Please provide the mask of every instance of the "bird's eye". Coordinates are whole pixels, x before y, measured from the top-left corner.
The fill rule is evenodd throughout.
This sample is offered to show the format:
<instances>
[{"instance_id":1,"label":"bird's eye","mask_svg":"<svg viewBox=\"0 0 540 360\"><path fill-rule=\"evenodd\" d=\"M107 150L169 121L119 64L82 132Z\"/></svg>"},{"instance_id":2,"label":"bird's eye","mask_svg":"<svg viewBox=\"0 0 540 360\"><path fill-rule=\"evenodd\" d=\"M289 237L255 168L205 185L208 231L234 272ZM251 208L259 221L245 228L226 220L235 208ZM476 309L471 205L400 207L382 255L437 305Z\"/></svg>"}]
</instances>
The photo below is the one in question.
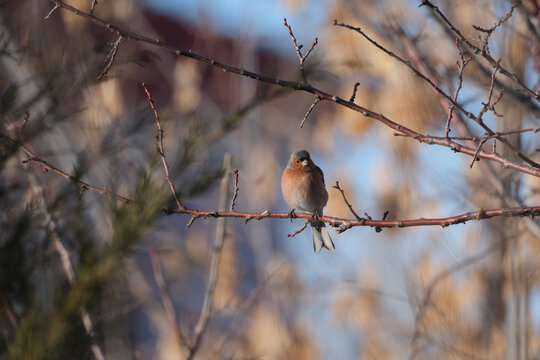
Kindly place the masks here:
<instances>
[{"instance_id":1,"label":"bird's eye","mask_svg":"<svg viewBox=\"0 0 540 360\"><path fill-rule=\"evenodd\" d=\"M297 159L294 161L298 164L301 162L299 161L301 160Z\"/></svg>"}]
</instances>

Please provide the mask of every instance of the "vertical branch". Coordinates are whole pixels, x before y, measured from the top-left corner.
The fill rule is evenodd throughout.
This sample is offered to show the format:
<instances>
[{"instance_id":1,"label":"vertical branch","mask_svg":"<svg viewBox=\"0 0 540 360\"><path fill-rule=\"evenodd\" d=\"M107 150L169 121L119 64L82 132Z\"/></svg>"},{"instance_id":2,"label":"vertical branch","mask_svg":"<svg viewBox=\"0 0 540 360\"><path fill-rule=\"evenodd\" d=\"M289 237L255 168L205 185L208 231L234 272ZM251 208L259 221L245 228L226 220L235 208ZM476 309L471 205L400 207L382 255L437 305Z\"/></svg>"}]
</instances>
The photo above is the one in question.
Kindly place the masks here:
<instances>
[{"instance_id":1,"label":"vertical branch","mask_svg":"<svg viewBox=\"0 0 540 360\"><path fill-rule=\"evenodd\" d=\"M304 63L306 59L318 43L318 38L316 37L310 48L308 50L305 55L302 55L301 50L303 46L302 44L298 45L295 37L293 33L292 29L290 25L289 26L285 17L284 20L284 25L288 30L294 45L300 64L300 69L303 81L307 83L307 79L304 68Z\"/></svg>"},{"instance_id":2,"label":"vertical branch","mask_svg":"<svg viewBox=\"0 0 540 360\"><path fill-rule=\"evenodd\" d=\"M360 86L360 82L356 82L354 85L353 91L351 96L349 100L349 102L350 102L354 103L358 87Z\"/></svg>"},{"instance_id":3,"label":"vertical branch","mask_svg":"<svg viewBox=\"0 0 540 360\"><path fill-rule=\"evenodd\" d=\"M145 83L143 81L142 85L145 91L149 101L151 107L154 113L156 122L157 130L157 134L155 138L158 148L158 152L162 160L164 168L166 174L166 178L168 182L177 205L179 209L184 209L184 207L179 199L172 181L170 175L169 167L165 157L163 146L163 135L164 131L161 125L158 113L153 100L149 91Z\"/></svg>"},{"instance_id":4,"label":"vertical branch","mask_svg":"<svg viewBox=\"0 0 540 360\"><path fill-rule=\"evenodd\" d=\"M233 196L231 200L230 207L230 211L234 211L235 202L238 194L239 186L238 188L239 173L238 169L235 169L233 173L235 180L234 187L234 191Z\"/></svg>"},{"instance_id":5,"label":"vertical branch","mask_svg":"<svg viewBox=\"0 0 540 360\"><path fill-rule=\"evenodd\" d=\"M106 65L103 71L97 76L95 80L100 80L106 75L107 75L115 60L120 44L125 41L125 38L121 35L119 35L117 39L113 45L106 59Z\"/></svg>"},{"instance_id":6,"label":"vertical branch","mask_svg":"<svg viewBox=\"0 0 540 360\"><path fill-rule=\"evenodd\" d=\"M451 102L445 126L444 138L449 138L450 127L451 123L454 113L455 104L457 103L458 96L463 84L463 73L466 66L474 57L474 54L465 59L465 54L461 49L457 40L456 41L456 45L459 55L459 59L456 63L458 70L458 81L453 97L453 102Z\"/></svg>"},{"instance_id":7,"label":"vertical branch","mask_svg":"<svg viewBox=\"0 0 540 360\"><path fill-rule=\"evenodd\" d=\"M216 236L213 249L213 252L205 295L200 315L194 331L194 336L190 348L188 359L192 359L198 348L210 317L212 314L212 310L216 284L218 276L218 271L225 235L225 218L218 218L216 226ZM229 181L231 170L231 156L227 152L224 157L224 174L221 183L219 207L219 211L225 211L227 205Z\"/></svg>"},{"instance_id":8,"label":"vertical branch","mask_svg":"<svg viewBox=\"0 0 540 360\"><path fill-rule=\"evenodd\" d=\"M64 274L70 286L75 287L77 283L74 270L70 258L69 253L65 247L58 233L56 222L49 210L47 205L43 188L37 181L34 175L30 173L29 179L32 187L39 197L39 202L45 217L45 221L52 237L54 246L59 256ZM93 324L88 311L83 305L79 305L79 314L86 333L91 341L91 350L95 359L98 360L106 360L99 346L96 344Z\"/></svg>"},{"instance_id":9,"label":"vertical branch","mask_svg":"<svg viewBox=\"0 0 540 360\"><path fill-rule=\"evenodd\" d=\"M171 326L175 334L176 339L180 349L186 349L187 344L182 334L178 324L178 318L171 299L167 284L164 278L163 273L158 255L153 245L149 241L148 250L151 260L154 278L159 287L162 301L164 307Z\"/></svg>"},{"instance_id":10,"label":"vertical branch","mask_svg":"<svg viewBox=\"0 0 540 360\"><path fill-rule=\"evenodd\" d=\"M90 14L93 15L94 15L95 6L97 5L98 1L96 0L92 0L91 6L90 9Z\"/></svg>"}]
</instances>

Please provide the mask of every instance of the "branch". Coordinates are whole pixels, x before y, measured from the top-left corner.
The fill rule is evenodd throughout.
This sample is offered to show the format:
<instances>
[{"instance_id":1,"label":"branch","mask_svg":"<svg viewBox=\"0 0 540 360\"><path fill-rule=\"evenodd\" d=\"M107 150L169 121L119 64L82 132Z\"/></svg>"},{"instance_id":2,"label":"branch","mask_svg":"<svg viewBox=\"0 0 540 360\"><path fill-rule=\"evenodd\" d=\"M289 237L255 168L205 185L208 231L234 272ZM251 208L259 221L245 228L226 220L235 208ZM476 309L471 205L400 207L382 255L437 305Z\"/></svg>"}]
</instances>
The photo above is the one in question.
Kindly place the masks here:
<instances>
[{"instance_id":1,"label":"branch","mask_svg":"<svg viewBox=\"0 0 540 360\"><path fill-rule=\"evenodd\" d=\"M340 186L338 181L336 181L336 184L332 187L340 191L341 194L345 203L348 207L353 216L359 221L361 220L360 216L356 213L352 206L346 197L344 192Z\"/></svg>"},{"instance_id":2,"label":"branch","mask_svg":"<svg viewBox=\"0 0 540 360\"><path fill-rule=\"evenodd\" d=\"M59 234L57 222L55 220L48 207L43 188L38 182L34 175L31 172L29 179L32 187L38 196L41 209L45 217L45 222L50 233L55 248L60 258L60 262L65 276L70 286L73 288L78 285L70 255L63 242ZM78 308L80 318L86 333L90 340L90 347L95 360L106 360L101 349L96 343L95 338L94 326L87 308L81 303Z\"/></svg>"},{"instance_id":3,"label":"branch","mask_svg":"<svg viewBox=\"0 0 540 360\"><path fill-rule=\"evenodd\" d=\"M304 123L307 119L307 118L314 108L322 99L319 97L318 96L309 108L305 115L300 124L300 128L303 128Z\"/></svg>"},{"instance_id":4,"label":"branch","mask_svg":"<svg viewBox=\"0 0 540 360\"><path fill-rule=\"evenodd\" d=\"M239 186L238 188L239 173L238 169L235 169L233 173L235 180L234 187L234 191L233 196L231 199L230 207L230 211L232 211L234 210L235 202L238 194Z\"/></svg>"},{"instance_id":5,"label":"branch","mask_svg":"<svg viewBox=\"0 0 540 360\"><path fill-rule=\"evenodd\" d=\"M534 217L540 214L540 206L521 206L519 207L490 209L484 211L481 207L477 212L469 212L454 216L443 218L424 218L408 220L374 220L361 218L356 220L326 216L321 216L318 219L327 223L331 226L336 227L338 232L342 232L357 226L366 226L378 228L399 228L421 226L440 226L445 227L473 220L479 220L502 216L509 217ZM192 209L184 208L162 209L163 214L168 215L175 213L192 215L192 220L203 217L206 218L210 217L215 218L227 217L234 218L243 218L246 223L254 219L260 220L266 218L271 218L290 219L290 213L283 213L271 212L267 210L259 213L247 212L223 211L213 211ZM88 190L116 199L130 205L138 204L143 205L132 200L98 187L90 185L83 181L56 168L40 158L23 145L19 144L22 149L32 157L26 161L35 161L40 163L43 167L52 171L64 177ZM309 213L295 213L295 218L312 219L313 214ZM14 142L14 140L0 133L0 137L3 137Z\"/></svg>"},{"instance_id":6,"label":"branch","mask_svg":"<svg viewBox=\"0 0 540 360\"><path fill-rule=\"evenodd\" d=\"M96 0L92 0L91 6L90 9L90 14L92 15L94 14L95 6L97 5L98 1Z\"/></svg>"},{"instance_id":7,"label":"branch","mask_svg":"<svg viewBox=\"0 0 540 360\"><path fill-rule=\"evenodd\" d=\"M108 190L91 185L59 169L55 167L49 163L38 156L32 151L22 143L19 142L11 138L4 134L0 133L0 138L4 138L21 148L30 158L23 160L23 163L27 163L31 161L39 163L47 172L49 170L81 186L82 189L90 190L97 193L107 196L107 197L116 199L127 204L136 204L136 201L127 198L109 191Z\"/></svg>"},{"instance_id":8,"label":"branch","mask_svg":"<svg viewBox=\"0 0 540 360\"><path fill-rule=\"evenodd\" d=\"M519 134L528 132L532 132L536 133L540 131L540 127L536 128L529 128L516 130L512 130L499 132L495 132L494 134L485 136L471 136L473 135L465 136L454 136L456 137L449 136L448 139L453 140L464 140L476 142L478 141L492 139L501 137L509 135ZM408 137L409 136L399 133L394 133L394 136ZM443 139L443 137L432 136L430 135L426 135L434 138L438 138Z\"/></svg>"},{"instance_id":9,"label":"branch","mask_svg":"<svg viewBox=\"0 0 540 360\"><path fill-rule=\"evenodd\" d=\"M100 80L106 75L107 75L116 57L117 52L120 45L125 39L120 35L119 34L118 38L113 45L108 55L107 56L106 61L107 63L103 71L97 76L95 80Z\"/></svg>"},{"instance_id":10,"label":"branch","mask_svg":"<svg viewBox=\"0 0 540 360\"><path fill-rule=\"evenodd\" d=\"M197 324L194 331L194 337L189 349L188 360L193 358L200 344L202 336L206 329L209 319L212 314L212 310L215 291L215 286L217 282L218 272L225 235L225 219L222 218L217 220L216 229L216 235L210 269L208 277L208 282L201 311ZM221 183L221 190L219 207L223 211L226 207L228 195L229 179L231 171L231 156L227 152L224 157L224 174Z\"/></svg>"},{"instance_id":11,"label":"branch","mask_svg":"<svg viewBox=\"0 0 540 360\"><path fill-rule=\"evenodd\" d=\"M429 144L436 144L450 148L456 152L461 152L468 155L473 156L476 152L474 148L455 143L447 139L441 140L436 140L406 127L391 120L385 116L323 91L308 84L278 79L263 75L225 64L210 58L205 57L196 53L179 49L158 39L154 39L124 30L116 26L73 7L60 0L51 0L63 8L74 13L79 16L86 18L103 27L128 39L145 42L168 50L179 56L185 56L221 69L226 72L232 73L247 77L261 82L268 83L295 90L311 93L325 100L331 101L339 105L344 106L365 116L379 121L385 125L404 134L412 137L421 142ZM501 163L504 167L509 167L533 176L540 177L540 169L515 162L508 159L498 154L481 151L477 154L479 158L493 161Z\"/></svg>"},{"instance_id":12,"label":"branch","mask_svg":"<svg viewBox=\"0 0 540 360\"><path fill-rule=\"evenodd\" d=\"M439 9L438 7L427 0L422 0L420 6L426 6L431 9L438 19L444 23L460 41L466 45L474 54L481 55L494 68L499 70L504 75L519 85L522 89L525 92L533 98L540 101L540 95L527 87L527 85L516 75L507 70L498 63L489 53L487 46L482 49L474 45L465 37L462 34ZM513 5L508 15L496 24L492 29L494 30L511 16L516 5Z\"/></svg>"},{"instance_id":13,"label":"branch","mask_svg":"<svg viewBox=\"0 0 540 360\"><path fill-rule=\"evenodd\" d=\"M448 139L449 135L451 122L453 115L455 106L454 103L457 103L457 99L463 83L463 73L465 68L469 62L474 58L474 54L467 58L466 59L463 52L462 52L458 41L456 41L456 46L458 51L459 57L459 61L457 62L458 70L458 83L454 93L453 100L450 106L445 127L444 137ZM473 158L474 162L476 158L476 154Z\"/></svg>"},{"instance_id":14,"label":"branch","mask_svg":"<svg viewBox=\"0 0 540 360\"><path fill-rule=\"evenodd\" d=\"M307 226L308 225L310 220L308 218L304 223L301 228L292 233L287 235L289 237L293 237L297 235L303 231L304 231Z\"/></svg>"},{"instance_id":15,"label":"branch","mask_svg":"<svg viewBox=\"0 0 540 360\"><path fill-rule=\"evenodd\" d=\"M155 248L149 240L148 247L148 253L149 253L155 281L158 285L160 291L161 299L167 315L170 325L173 330L180 349L186 349L187 345L186 341L180 330L179 325L178 318L172 301L170 295L167 284L165 280L159 258Z\"/></svg>"},{"instance_id":16,"label":"branch","mask_svg":"<svg viewBox=\"0 0 540 360\"><path fill-rule=\"evenodd\" d=\"M327 223L331 226L336 228L339 233L343 232L353 227L362 226L385 228L398 228L424 226L437 226L446 227L474 220L480 220L503 216L506 217L535 217L540 215L540 206L522 206L524 207L502 208L491 209L485 210L480 208L476 211L443 218L424 218L405 220L374 220L362 218L356 220L327 216L320 216L318 219ZM271 218L290 219L290 213L282 213L266 211L259 213L242 212L220 211L211 211L184 209L166 209L164 214L170 214L174 213L183 214L188 214L197 217L201 217L205 218L209 217L216 218L224 217L231 218L242 218L247 222L253 219L262 220L260 219ZM295 213L295 218L312 219L313 215L310 213Z\"/></svg>"},{"instance_id":17,"label":"branch","mask_svg":"<svg viewBox=\"0 0 540 360\"><path fill-rule=\"evenodd\" d=\"M459 113L455 118L454 123L461 137L450 137L450 139L461 140L465 140L469 146L475 146L473 142L476 142L485 138L491 138L496 136L494 135L503 136L513 134L528 132L532 132L537 133L540 128L531 128L501 132L483 137L475 137L471 135ZM509 196L504 191L504 187L501 180L495 173L489 163L482 162L479 165L486 178L501 197L505 199L510 206L517 207L525 206L522 201ZM438 79L433 75L428 65L423 61L415 44L403 31L399 31L400 42L404 44L408 54L418 68L435 83L439 83ZM527 228L540 240L540 228L537 222L527 217L524 221ZM445 100L435 89L431 88L438 100L439 104L443 111L449 112L449 105ZM496 153L495 144L495 140L493 143L493 153Z\"/></svg>"},{"instance_id":18,"label":"branch","mask_svg":"<svg viewBox=\"0 0 540 360\"><path fill-rule=\"evenodd\" d=\"M349 102L350 102L354 103L358 87L360 86L360 82L356 82L354 85L353 91L349 100Z\"/></svg>"},{"instance_id":19,"label":"branch","mask_svg":"<svg viewBox=\"0 0 540 360\"><path fill-rule=\"evenodd\" d=\"M149 101L151 107L154 113L156 122L157 130L157 134L155 138L158 148L158 152L162 160L164 168L166 174L166 178L177 205L180 209L184 208L177 194L173 183L170 176L169 166L166 160L163 145L163 135L164 131L161 125L158 113L153 100L149 91L145 83L143 81L142 85L145 91Z\"/></svg>"},{"instance_id":20,"label":"branch","mask_svg":"<svg viewBox=\"0 0 540 360\"><path fill-rule=\"evenodd\" d=\"M337 20L334 20L334 25L346 28L357 32L375 46L391 57L406 65L410 69L411 69L416 76L424 80L451 104L453 112L453 107L458 109L468 118L474 121L483 128L487 135L494 134L494 133L482 120L464 108L447 94L429 78L424 75L411 65L410 61L404 59L376 42L363 32L361 28L342 23L338 23ZM509 142L506 139L502 138L500 140L513 151L523 160L535 168L540 169L540 165L529 158L518 150ZM469 62L472 57L469 57L465 62Z\"/></svg>"},{"instance_id":21,"label":"branch","mask_svg":"<svg viewBox=\"0 0 540 360\"><path fill-rule=\"evenodd\" d=\"M288 24L286 18L284 18L284 25L288 30L292 40L298 57L300 62L300 69L302 77L304 82L307 82L307 80L303 65L306 59L318 43L318 38L315 38L315 39L311 46L305 55L302 55L301 50L302 46L304 45L298 45L295 37L293 33L292 29Z\"/></svg>"}]
</instances>

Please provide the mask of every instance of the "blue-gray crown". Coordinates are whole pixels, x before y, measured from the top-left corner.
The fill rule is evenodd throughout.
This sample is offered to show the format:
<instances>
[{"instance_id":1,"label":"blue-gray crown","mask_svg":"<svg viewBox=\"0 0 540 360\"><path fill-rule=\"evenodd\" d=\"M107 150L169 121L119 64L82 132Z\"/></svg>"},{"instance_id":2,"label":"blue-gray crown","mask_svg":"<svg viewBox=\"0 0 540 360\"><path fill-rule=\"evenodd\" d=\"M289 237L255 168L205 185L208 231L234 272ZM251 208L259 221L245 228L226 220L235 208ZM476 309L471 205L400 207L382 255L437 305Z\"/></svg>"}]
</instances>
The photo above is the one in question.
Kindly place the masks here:
<instances>
[{"instance_id":1,"label":"blue-gray crown","mask_svg":"<svg viewBox=\"0 0 540 360\"><path fill-rule=\"evenodd\" d=\"M298 150L293 152L291 157L294 158L301 160L309 159L310 157L310 155L308 151L304 150Z\"/></svg>"}]
</instances>

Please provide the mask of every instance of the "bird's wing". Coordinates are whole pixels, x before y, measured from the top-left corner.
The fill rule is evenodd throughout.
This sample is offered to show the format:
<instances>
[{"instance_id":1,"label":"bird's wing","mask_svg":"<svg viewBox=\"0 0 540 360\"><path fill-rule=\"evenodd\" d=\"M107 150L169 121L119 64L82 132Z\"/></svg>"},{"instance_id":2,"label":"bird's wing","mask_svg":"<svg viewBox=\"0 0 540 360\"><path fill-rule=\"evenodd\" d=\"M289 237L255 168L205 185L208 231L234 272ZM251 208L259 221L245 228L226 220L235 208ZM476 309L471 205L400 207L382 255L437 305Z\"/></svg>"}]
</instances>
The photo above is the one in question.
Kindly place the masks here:
<instances>
[{"instance_id":1,"label":"bird's wing","mask_svg":"<svg viewBox=\"0 0 540 360\"><path fill-rule=\"evenodd\" d=\"M315 170L320 176L324 185L325 185L324 176L323 172L319 167L315 165Z\"/></svg>"}]
</instances>

